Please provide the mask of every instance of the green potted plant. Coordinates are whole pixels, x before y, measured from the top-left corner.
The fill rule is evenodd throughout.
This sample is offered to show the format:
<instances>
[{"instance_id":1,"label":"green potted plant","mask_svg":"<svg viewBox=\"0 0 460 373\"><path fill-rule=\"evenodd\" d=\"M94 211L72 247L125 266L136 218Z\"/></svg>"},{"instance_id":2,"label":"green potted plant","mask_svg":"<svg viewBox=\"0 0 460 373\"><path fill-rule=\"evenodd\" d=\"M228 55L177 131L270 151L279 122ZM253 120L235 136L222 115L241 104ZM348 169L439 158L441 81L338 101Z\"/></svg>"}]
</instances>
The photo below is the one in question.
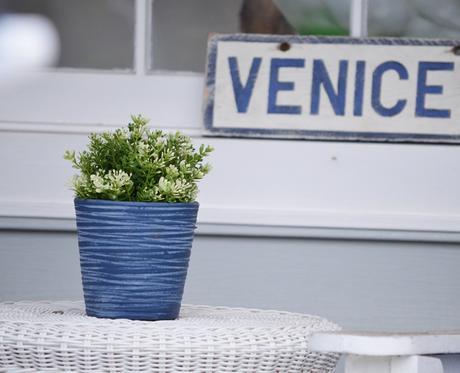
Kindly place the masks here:
<instances>
[{"instance_id":1,"label":"green potted plant","mask_svg":"<svg viewBox=\"0 0 460 373\"><path fill-rule=\"evenodd\" d=\"M134 116L127 127L116 131L90 135L87 150L77 154L73 151L66 151L65 156L80 173L72 178L72 186L75 193L75 206L82 278L87 315L99 317L147 320L176 319L179 313L199 204L195 200L198 192L197 181L209 172L210 166L203 161L213 149L209 146L202 145L196 151L189 137L178 132L170 134L148 128L146 119L141 116Z\"/></svg>"}]
</instances>

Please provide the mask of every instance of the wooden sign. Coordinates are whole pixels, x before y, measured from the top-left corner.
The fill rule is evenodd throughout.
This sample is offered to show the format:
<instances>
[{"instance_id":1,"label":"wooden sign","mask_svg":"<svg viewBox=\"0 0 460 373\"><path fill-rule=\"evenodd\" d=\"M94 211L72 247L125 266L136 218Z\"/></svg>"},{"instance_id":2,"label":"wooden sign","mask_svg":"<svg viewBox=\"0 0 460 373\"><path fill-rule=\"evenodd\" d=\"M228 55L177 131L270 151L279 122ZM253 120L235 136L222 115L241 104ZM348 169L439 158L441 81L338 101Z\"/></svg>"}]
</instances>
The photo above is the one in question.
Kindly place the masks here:
<instances>
[{"instance_id":1,"label":"wooden sign","mask_svg":"<svg viewBox=\"0 0 460 373\"><path fill-rule=\"evenodd\" d=\"M239 35L214 35L209 39L205 113L204 118L207 135L250 137L264 137L342 140L433 142L460 142L460 41L451 40L365 39L286 36Z\"/></svg>"}]
</instances>

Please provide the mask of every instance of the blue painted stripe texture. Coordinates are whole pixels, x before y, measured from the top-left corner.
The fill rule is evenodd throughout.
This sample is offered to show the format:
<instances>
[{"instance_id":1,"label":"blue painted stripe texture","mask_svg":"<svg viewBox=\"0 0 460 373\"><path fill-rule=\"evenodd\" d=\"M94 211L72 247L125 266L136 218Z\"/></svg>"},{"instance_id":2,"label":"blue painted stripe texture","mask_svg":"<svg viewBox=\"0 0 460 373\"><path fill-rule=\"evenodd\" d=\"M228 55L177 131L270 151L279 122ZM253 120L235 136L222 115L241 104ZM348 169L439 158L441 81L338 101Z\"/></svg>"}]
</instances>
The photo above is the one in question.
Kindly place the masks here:
<instances>
[{"instance_id":1,"label":"blue painted stripe texture","mask_svg":"<svg viewBox=\"0 0 460 373\"><path fill-rule=\"evenodd\" d=\"M198 203L155 203L123 202L100 200L87 200L75 199L82 280L87 314L91 316L111 318L122 318L142 320L157 320L178 318L190 255L198 208Z\"/></svg>"}]
</instances>

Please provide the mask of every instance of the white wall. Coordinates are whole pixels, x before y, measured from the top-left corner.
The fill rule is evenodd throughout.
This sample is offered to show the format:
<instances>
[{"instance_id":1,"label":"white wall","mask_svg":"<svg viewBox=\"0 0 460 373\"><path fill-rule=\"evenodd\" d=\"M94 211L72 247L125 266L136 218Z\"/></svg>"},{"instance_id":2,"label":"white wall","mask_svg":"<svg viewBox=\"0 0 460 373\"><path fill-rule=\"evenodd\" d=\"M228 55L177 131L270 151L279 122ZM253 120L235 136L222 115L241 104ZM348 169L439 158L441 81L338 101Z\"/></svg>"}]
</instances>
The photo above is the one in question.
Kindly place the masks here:
<instances>
[{"instance_id":1,"label":"white wall","mask_svg":"<svg viewBox=\"0 0 460 373\"><path fill-rule=\"evenodd\" d=\"M231 230L235 234L249 233L271 235L303 236L310 237L313 230L326 230L325 237L343 237L391 239L414 239L444 241L460 240L460 194L456 191L460 172L460 147L440 145L379 144L205 138L196 134L196 143L211 143L216 149L210 160L215 169L201 183L199 222L211 233ZM66 185L74 171L62 157L65 149L83 149L87 141L88 129L87 125L0 123L0 217L7 221L16 218L72 219L74 215L72 203L72 193Z\"/></svg>"},{"instance_id":2,"label":"white wall","mask_svg":"<svg viewBox=\"0 0 460 373\"><path fill-rule=\"evenodd\" d=\"M126 122L130 113L142 112L153 119L152 123L168 130L180 129L192 135L197 143L210 143L217 149L210 159L215 170L201 183L199 228L186 299L192 302L278 308L323 314L348 327L374 329L459 329L458 307L459 279L456 267L460 253L460 196L458 192L460 147L451 145L417 145L205 138L202 134L200 109L202 78L198 76L147 76L56 72L43 74L0 94L0 231L0 298L5 299L75 298L80 296L75 234L60 232L74 230L72 193L65 184L74 171L62 157L65 149L84 149L89 132L113 128Z\"/></svg>"},{"instance_id":3,"label":"white wall","mask_svg":"<svg viewBox=\"0 0 460 373\"><path fill-rule=\"evenodd\" d=\"M195 239L184 301L188 303L236 306L276 309L316 314L329 318L346 328L365 330L408 331L460 329L460 318L457 313L460 308L460 273L457 266L460 261L460 244L453 244L312 239L214 236L200 235ZM76 235L71 232L46 232L2 231L0 235L0 300L41 299L82 299Z\"/></svg>"}]
</instances>

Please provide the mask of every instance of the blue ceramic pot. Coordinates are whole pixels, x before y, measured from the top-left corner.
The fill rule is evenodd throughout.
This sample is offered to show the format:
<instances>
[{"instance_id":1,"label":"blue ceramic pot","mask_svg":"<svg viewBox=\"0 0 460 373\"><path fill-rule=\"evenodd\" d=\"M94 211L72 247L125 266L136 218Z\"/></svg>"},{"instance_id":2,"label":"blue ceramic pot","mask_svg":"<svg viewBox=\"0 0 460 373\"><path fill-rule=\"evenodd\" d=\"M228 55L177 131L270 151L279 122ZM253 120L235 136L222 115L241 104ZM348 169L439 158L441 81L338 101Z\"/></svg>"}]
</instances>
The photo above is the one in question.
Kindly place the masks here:
<instances>
[{"instance_id":1,"label":"blue ceramic pot","mask_svg":"<svg viewBox=\"0 0 460 373\"><path fill-rule=\"evenodd\" d=\"M199 203L187 203L123 202L116 201L75 199L76 216L83 288L87 315L92 316L110 318L124 318L136 320L168 320L178 318L188 266Z\"/></svg>"}]
</instances>

